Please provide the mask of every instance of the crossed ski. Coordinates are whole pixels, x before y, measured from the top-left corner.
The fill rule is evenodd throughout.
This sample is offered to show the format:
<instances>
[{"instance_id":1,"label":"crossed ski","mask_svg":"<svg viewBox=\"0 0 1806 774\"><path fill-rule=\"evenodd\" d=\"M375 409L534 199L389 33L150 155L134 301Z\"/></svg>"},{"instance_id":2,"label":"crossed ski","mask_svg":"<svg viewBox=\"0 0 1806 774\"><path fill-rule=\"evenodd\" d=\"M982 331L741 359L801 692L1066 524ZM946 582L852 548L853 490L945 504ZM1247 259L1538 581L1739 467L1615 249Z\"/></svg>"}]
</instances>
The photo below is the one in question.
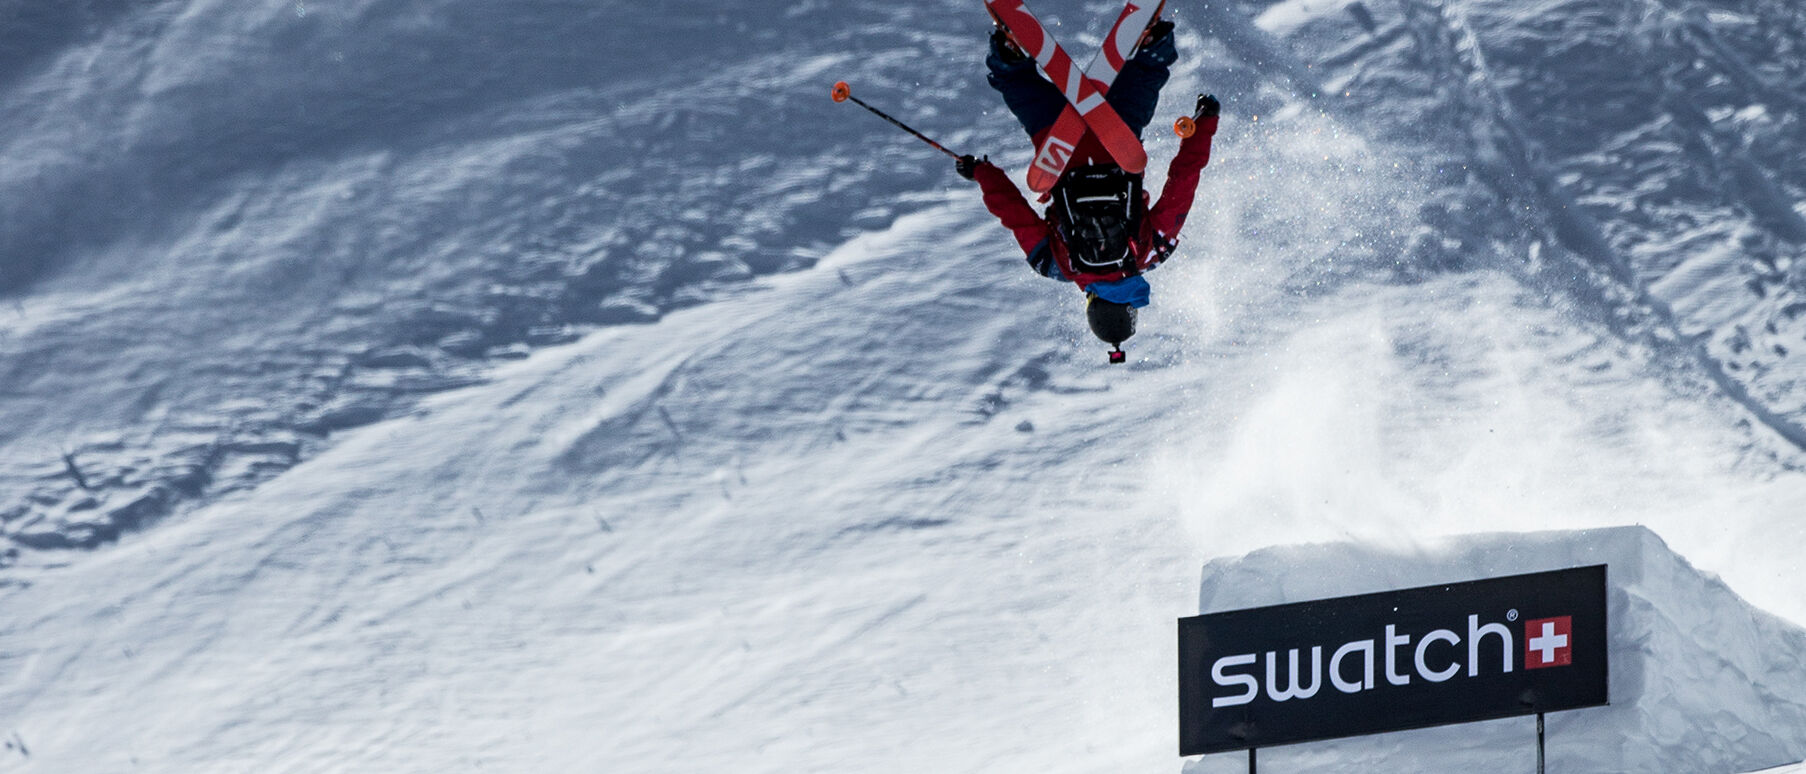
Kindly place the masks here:
<instances>
[{"instance_id":1,"label":"crossed ski","mask_svg":"<svg viewBox=\"0 0 1806 774\"><path fill-rule=\"evenodd\" d=\"M1143 145L1106 100L1106 94L1125 63L1134 54L1145 31L1164 6L1164 0L1149 6L1130 0L1104 40L1103 46L1082 71L1029 11L1024 0L985 0L987 8L1016 44L1034 58L1043 75L1063 92L1068 104L1041 143L1028 174L1028 186L1037 193L1052 190L1087 131L1093 132L1118 165L1128 172L1139 173L1145 169L1147 158Z\"/></svg>"}]
</instances>

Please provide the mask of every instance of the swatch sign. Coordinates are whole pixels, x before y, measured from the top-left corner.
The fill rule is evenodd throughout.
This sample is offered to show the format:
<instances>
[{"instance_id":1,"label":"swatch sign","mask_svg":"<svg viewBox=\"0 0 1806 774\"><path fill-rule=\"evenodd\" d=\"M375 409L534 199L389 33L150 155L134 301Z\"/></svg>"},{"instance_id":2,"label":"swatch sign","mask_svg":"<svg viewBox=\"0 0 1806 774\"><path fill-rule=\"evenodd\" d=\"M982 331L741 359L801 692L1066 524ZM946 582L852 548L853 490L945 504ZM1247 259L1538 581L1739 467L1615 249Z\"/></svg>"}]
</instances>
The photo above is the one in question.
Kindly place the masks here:
<instances>
[{"instance_id":1,"label":"swatch sign","mask_svg":"<svg viewBox=\"0 0 1806 774\"><path fill-rule=\"evenodd\" d=\"M1179 620L1181 755L1195 755L1602 705L1608 702L1606 566L1596 566L1204 615Z\"/></svg>"}]
</instances>

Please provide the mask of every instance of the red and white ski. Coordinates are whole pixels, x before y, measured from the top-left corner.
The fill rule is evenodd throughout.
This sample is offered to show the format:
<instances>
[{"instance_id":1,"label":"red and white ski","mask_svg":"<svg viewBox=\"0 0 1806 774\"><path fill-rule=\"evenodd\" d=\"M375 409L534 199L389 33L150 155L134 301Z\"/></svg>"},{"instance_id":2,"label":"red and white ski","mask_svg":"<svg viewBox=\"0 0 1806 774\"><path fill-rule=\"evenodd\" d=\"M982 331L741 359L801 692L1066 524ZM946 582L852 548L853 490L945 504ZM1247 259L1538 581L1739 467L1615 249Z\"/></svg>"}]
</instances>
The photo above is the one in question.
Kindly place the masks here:
<instances>
[{"instance_id":1,"label":"red and white ski","mask_svg":"<svg viewBox=\"0 0 1806 774\"><path fill-rule=\"evenodd\" d=\"M1017 45L1034 57L1044 76L1061 89L1069 104L1041 143L1028 175L1029 188L1038 192L1049 191L1055 185L1087 131L1093 132L1118 165L1130 172L1140 173L1147 166L1145 149L1104 97L1125 63L1134 54L1147 27L1157 18L1165 0L1148 5L1130 0L1106 37L1102 48L1082 71L1076 68L1075 63L1027 9L1024 0L984 0L994 19L1008 32Z\"/></svg>"},{"instance_id":2,"label":"red and white ski","mask_svg":"<svg viewBox=\"0 0 1806 774\"><path fill-rule=\"evenodd\" d=\"M1100 101L1104 97L1125 64L1135 53L1147 29L1158 17L1165 4L1165 0L1150 4L1131 0L1126 5L1106 36L1102 47L1085 68L1086 77L1097 86ZM1089 128L1089 118L1070 104L1049 132L1044 145L1076 146ZM1147 159L1144 147L1137 139L1130 145L1113 146L1100 131L1099 138L1119 166L1132 173L1144 171ZM1051 188L1069 162L1071 155L1069 151L1049 158L1049 172L1052 178L1045 183ZM1058 159L1058 168L1051 168ZM1106 103L1104 107L1114 112Z\"/></svg>"}]
</instances>

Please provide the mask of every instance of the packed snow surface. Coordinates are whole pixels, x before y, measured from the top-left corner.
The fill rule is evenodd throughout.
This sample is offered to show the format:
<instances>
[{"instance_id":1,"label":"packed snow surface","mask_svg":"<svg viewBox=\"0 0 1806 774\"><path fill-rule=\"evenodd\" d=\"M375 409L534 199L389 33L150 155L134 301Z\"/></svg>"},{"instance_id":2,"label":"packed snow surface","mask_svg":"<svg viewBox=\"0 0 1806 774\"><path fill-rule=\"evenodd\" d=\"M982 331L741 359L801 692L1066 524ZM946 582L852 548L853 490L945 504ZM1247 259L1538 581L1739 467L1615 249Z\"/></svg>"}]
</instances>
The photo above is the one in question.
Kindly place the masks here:
<instances>
[{"instance_id":1,"label":"packed snow surface","mask_svg":"<svg viewBox=\"0 0 1806 774\"><path fill-rule=\"evenodd\" d=\"M953 147L1023 170L1030 148L981 76L986 19L972 0L728 2L81 0L10 5L0 36L0 768L9 771L1175 771L1174 619L1197 612L1198 567L1282 544L1346 541L1365 547L1364 578L1405 572L1450 534L1645 525L1700 571L1792 626L1805 622L1806 394L1797 383L1806 342L1806 136L1806 10L1786 0L1428 0L1173 3L1183 58L1149 138L1153 189L1177 142L1162 129L1201 90L1224 97L1224 124L1179 253L1160 271L1127 367L1106 367L1070 289L1036 277L948 160L826 92L835 79ZM1070 47L1095 46L1114 3L1043 0L1034 6ZM1751 691L1797 696L1799 674L1751 677ZM1284 577L1332 596L1339 577L1299 569ZM1761 762L1756 744L1714 760Z\"/></svg>"}]
</instances>

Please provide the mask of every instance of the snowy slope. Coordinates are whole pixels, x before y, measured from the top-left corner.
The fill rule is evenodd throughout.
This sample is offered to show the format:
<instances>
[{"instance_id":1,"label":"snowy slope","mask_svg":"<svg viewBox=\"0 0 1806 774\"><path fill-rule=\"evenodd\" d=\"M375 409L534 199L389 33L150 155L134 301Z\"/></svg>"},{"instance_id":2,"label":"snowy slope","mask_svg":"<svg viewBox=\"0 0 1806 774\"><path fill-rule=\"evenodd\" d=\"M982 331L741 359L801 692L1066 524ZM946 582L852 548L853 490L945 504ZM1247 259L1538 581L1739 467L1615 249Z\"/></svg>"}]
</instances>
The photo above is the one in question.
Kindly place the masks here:
<instances>
[{"instance_id":1,"label":"snowy slope","mask_svg":"<svg viewBox=\"0 0 1806 774\"><path fill-rule=\"evenodd\" d=\"M1806 170L1797 160L1802 135L1800 85L1806 76L1797 47L1806 14L1794 3L1650 3L1633 0L1339 4L1286 0L1264 6L1255 29L1230 10L1220 20L1229 44L1287 72L1295 93L1310 95L1312 103L1440 162L1439 171L1466 180L1433 196L1420 211L1407 271L1483 263L1522 264L1568 294L1606 304L1626 333L1681 344L1663 344L1794 445L1806 445L1795 351L1806 332L1798 323L1806 280L1796 265L1806 246Z\"/></svg>"},{"instance_id":2,"label":"snowy slope","mask_svg":"<svg viewBox=\"0 0 1806 774\"><path fill-rule=\"evenodd\" d=\"M1282 543L1338 539L1409 548L1453 533L1641 523L1755 604L1802 623L1803 462L1786 385L1719 357L1741 323L1792 290L1736 291L1744 253L1707 239L1723 258L1669 272L1694 251L1624 215L1662 206L1771 234L1776 256L1796 247L1772 204L1801 198L1784 160L1768 186L1719 186L1677 199L1646 181L1693 163L1654 139L1605 181L1565 174L1605 138L1524 121L1515 72L1558 80L1578 62L1491 44L1579 44L1600 31L1725 30L1672 38L1778 64L1747 70L1775 94L1800 60L1779 32L1799 11L1763 5L1775 23L1744 25L1708 7L1583 5L1577 30L1477 2L1180 6L1186 62L1168 97L1209 89L1229 97L1226 126L1180 255L1160 272L1131 367L1108 369L1077 318L1077 294L1034 277L945 161L825 94L836 77L952 144L1022 167L1028 151L977 72L984 19L971 4L800 3L214 3L170 1L31 12L29 32L0 31L0 294L0 530L15 547L0 592L0 766L25 771L859 770L1174 770L1172 619L1194 612L1197 563ZM1787 149L1793 107L1777 98L1766 123L1713 123L1712 137ZM1075 41L1102 28L1102 3L1037 3ZM1627 84L1575 78L1573 102L1601 102ZM1623 258L1667 244L1667 258ZM1150 137L1157 165L1174 146Z\"/></svg>"},{"instance_id":3,"label":"snowy slope","mask_svg":"<svg viewBox=\"0 0 1806 774\"><path fill-rule=\"evenodd\" d=\"M824 121L829 69L878 94L908 95L918 116L984 87L962 69L913 65L966 51L972 18L948 16L923 27L882 2L825 13L831 4L727 3L721 12L628 3L169 2L128 4L93 1L24 12L31 25L4 33L0 71L0 293L7 297L0 333L0 525L19 548L90 547L195 501L261 482L311 455L330 434L404 410L419 395L478 382L487 363L571 338L592 326L650 319L661 311L702 302L751 277L808 266L842 240L942 198L943 168L883 161L904 143L842 112ZM958 129L929 117L924 126L964 139L980 113L963 110Z\"/></svg>"}]
</instances>

